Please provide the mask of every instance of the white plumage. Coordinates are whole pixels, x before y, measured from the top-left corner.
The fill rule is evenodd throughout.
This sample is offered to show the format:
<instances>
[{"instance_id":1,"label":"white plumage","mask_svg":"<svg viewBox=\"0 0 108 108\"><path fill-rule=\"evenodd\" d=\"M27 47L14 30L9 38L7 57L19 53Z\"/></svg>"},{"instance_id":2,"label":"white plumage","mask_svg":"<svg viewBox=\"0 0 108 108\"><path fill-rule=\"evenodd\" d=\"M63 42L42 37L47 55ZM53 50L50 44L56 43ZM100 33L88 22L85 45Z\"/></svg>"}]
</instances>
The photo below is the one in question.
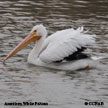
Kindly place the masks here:
<instances>
[{"instance_id":1,"label":"white plumage","mask_svg":"<svg viewBox=\"0 0 108 108\"><path fill-rule=\"evenodd\" d=\"M45 41L47 45L46 49L39 55L41 56L39 56L42 61L45 62L49 63L54 61L61 60L65 57L66 57L77 51L77 49L83 47L87 47L88 45L92 45L95 41L94 39L95 35L91 35L85 34L83 32L83 27L80 28L76 29L78 30L71 29L68 29L60 31L57 32L48 37Z\"/></svg>"},{"instance_id":2,"label":"white plumage","mask_svg":"<svg viewBox=\"0 0 108 108\"><path fill-rule=\"evenodd\" d=\"M90 62L81 63L83 61L81 60L73 61L57 63L53 63L56 61L62 60L66 57L67 57L75 52L82 47L86 47L95 43L95 35L91 35L84 33L83 27L79 27L78 29L74 30L73 28L64 30L58 31L55 33L51 35L46 38L47 32L46 33L46 28L42 25L38 25L33 28L32 31L36 29L37 30L39 35L42 35L42 38L39 40L38 40L36 44L30 53L28 57L28 62L36 65L41 66L53 68L60 69L67 69L72 70L72 67L78 64L78 65L80 66L76 68L80 68L87 67L85 66L92 62L89 60ZM81 65L81 67L79 64L80 63ZM69 67L68 65L69 63ZM85 59L84 60L85 62Z\"/></svg>"}]
</instances>

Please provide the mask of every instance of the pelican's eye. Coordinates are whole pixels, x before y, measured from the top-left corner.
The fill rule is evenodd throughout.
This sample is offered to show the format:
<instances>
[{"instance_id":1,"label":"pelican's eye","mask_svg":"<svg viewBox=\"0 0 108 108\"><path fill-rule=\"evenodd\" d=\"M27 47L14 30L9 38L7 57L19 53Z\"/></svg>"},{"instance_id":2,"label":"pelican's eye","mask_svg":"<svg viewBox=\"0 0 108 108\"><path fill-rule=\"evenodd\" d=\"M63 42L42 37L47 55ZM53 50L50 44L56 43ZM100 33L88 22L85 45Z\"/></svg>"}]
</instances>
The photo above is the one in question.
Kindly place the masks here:
<instances>
[{"instance_id":1,"label":"pelican's eye","mask_svg":"<svg viewBox=\"0 0 108 108\"><path fill-rule=\"evenodd\" d=\"M34 30L33 32L34 36L37 32L37 30Z\"/></svg>"}]
</instances>

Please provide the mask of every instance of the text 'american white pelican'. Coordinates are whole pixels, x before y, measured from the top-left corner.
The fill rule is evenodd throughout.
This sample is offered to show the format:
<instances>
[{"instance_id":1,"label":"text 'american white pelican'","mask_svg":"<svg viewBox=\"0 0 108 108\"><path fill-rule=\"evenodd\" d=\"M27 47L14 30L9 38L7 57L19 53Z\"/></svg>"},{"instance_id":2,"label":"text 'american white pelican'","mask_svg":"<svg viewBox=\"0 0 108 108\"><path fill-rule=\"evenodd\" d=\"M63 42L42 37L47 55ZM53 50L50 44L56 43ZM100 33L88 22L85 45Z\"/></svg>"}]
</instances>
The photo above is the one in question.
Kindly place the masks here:
<instances>
[{"instance_id":1,"label":"text 'american white pelican'","mask_svg":"<svg viewBox=\"0 0 108 108\"><path fill-rule=\"evenodd\" d=\"M36 41L36 43L34 47L30 53L28 57L28 62L35 65L40 66L52 68L65 70L69 70L80 69L90 65L92 60L89 55L84 53L83 51L90 45L94 44L95 42L95 35L91 35L84 32L83 27L79 27L79 28L75 30L72 28L59 31L47 37L47 33L46 28L42 25L37 25L33 27L33 28L27 37L18 45L11 51L7 57L2 60L4 62L9 58L16 54L19 51L26 46L32 42Z\"/></svg>"}]
</instances>

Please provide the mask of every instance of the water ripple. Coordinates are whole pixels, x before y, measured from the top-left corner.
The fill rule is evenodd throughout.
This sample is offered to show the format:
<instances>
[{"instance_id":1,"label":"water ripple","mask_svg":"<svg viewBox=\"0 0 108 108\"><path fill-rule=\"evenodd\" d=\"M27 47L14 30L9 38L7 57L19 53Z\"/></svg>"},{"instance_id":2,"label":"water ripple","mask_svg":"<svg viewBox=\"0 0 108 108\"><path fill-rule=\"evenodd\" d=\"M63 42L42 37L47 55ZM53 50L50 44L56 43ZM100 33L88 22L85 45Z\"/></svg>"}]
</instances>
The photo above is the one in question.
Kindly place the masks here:
<instances>
[{"instance_id":1,"label":"water ripple","mask_svg":"<svg viewBox=\"0 0 108 108\"><path fill-rule=\"evenodd\" d=\"M5 0L6 1L1 0L0 3L0 60L2 59L28 34L33 26L41 23L45 25L49 33L50 34L58 30L72 27L76 28L80 26L84 26L90 33L96 33L96 45L88 52L97 56L103 56L104 58L96 69L81 71L76 71L72 72L68 71L62 71L46 69L47 68L36 67L33 65L27 64L27 57L34 44L32 44L17 54L11 59L8 60L6 64L4 64L0 61L0 105L4 106L3 105L6 100L7 102L14 101L43 101L51 103L51 107L69 107L76 104L84 107L84 101L103 101L107 107L108 93L107 94L108 88L108 67L107 69L108 63L108 23L107 18L108 20L108 1L106 0L51 0L11 0L13 1Z\"/></svg>"}]
</instances>

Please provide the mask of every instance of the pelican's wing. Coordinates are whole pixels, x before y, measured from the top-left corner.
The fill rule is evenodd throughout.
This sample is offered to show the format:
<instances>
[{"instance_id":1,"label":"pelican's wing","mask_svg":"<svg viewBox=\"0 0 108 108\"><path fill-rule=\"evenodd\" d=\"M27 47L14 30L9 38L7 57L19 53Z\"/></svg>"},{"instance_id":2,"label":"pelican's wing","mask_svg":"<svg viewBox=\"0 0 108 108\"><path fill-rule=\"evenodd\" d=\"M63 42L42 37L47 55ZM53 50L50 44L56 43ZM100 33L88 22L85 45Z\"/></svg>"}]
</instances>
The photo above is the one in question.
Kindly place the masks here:
<instances>
[{"instance_id":1,"label":"pelican's wing","mask_svg":"<svg viewBox=\"0 0 108 108\"><path fill-rule=\"evenodd\" d=\"M39 57L41 61L49 63L52 62L56 61L63 60L63 58L67 57L83 47L87 47L88 45L92 45L95 41L94 37L96 36L94 35L85 34L83 30L83 27L80 27L82 28L78 28L77 30L72 29L68 29L60 31L57 32L53 34L46 39L46 44L44 49L41 53Z\"/></svg>"}]
</instances>

